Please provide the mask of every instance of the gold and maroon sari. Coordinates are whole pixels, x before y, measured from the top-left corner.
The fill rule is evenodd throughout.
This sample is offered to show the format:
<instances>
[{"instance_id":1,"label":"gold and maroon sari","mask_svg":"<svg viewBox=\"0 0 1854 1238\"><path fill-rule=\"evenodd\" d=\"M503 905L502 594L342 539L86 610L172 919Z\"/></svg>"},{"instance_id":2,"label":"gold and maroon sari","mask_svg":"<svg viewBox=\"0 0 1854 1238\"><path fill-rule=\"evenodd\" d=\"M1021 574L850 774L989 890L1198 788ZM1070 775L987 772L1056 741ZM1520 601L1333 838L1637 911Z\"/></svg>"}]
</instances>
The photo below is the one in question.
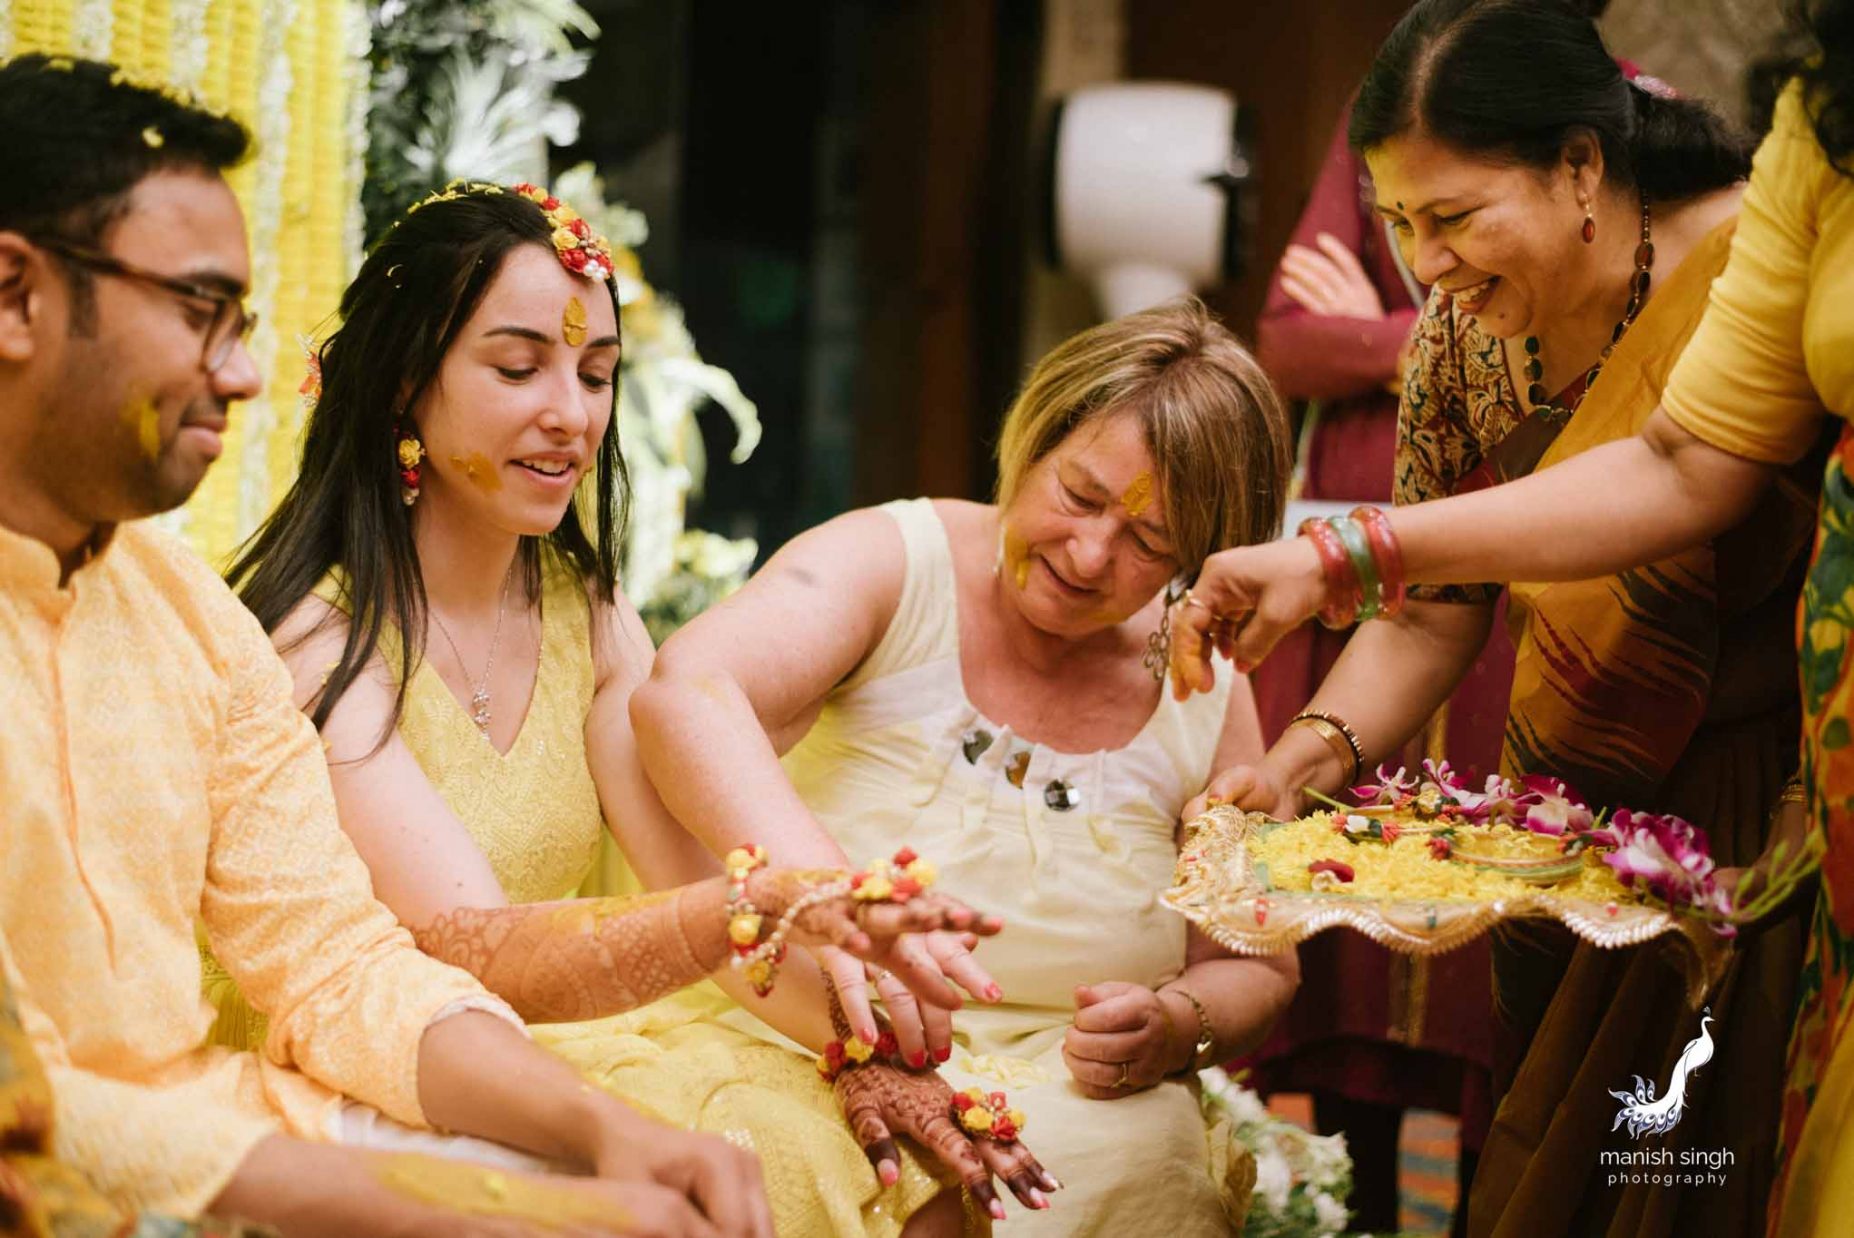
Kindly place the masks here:
<instances>
[{"instance_id":1,"label":"gold and maroon sari","mask_svg":"<svg viewBox=\"0 0 1854 1238\"><path fill-rule=\"evenodd\" d=\"M1820 459L1796 466L1747 521L1711 543L1649 566L1593 581L1511 586L1507 617L1518 658L1502 753L1504 773L1562 776L1596 805L1678 813L1704 828L1720 866L1748 865L1762 850L1771 811L1797 762L1799 721L1792 623L1813 527ZM1689 1086L1690 1109L1663 1143L1672 1150L1729 1148L1735 1159L1722 1188L1615 1184L1599 1153L1633 1148L1626 1135L1612 1131L1617 1104L1608 1094L1640 1076L1663 1080L1699 1024L1667 944L1603 952L1558 933L1526 927L1495 939L1496 1085L1503 1093L1481 1158L1470 1203L1470 1232L1476 1236L1740 1234L1759 1230L1771 1182L1785 1043L1803 942L1803 927L1793 920L1742 940L1708 995L1718 1056ZM1728 256L1730 223L1705 238L1676 270L1659 273L1655 291L1590 388L1565 421L1523 408L1500 342L1454 311L1447 294L1433 295L1417 334L1420 368L1406 390L1400 425L1396 501L1406 504L1501 483L1638 432L1650 414ZM1411 594L1430 601L1488 602L1499 592L1489 585L1418 588Z\"/></svg>"}]
</instances>

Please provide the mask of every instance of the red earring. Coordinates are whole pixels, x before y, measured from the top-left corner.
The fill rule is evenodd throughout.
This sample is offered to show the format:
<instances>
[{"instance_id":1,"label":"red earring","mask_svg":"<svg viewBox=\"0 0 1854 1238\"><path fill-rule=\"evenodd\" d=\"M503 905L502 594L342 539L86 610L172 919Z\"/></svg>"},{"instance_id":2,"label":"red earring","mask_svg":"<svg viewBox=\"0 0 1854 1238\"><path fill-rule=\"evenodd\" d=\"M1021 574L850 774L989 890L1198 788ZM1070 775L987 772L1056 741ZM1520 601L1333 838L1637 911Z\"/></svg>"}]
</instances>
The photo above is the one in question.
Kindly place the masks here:
<instances>
[{"instance_id":1,"label":"red earring","mask_svg":"<svg viewBox=\"0 0 1854 1238\"><path fill-rule=\"evenodd\" d=\"M415 503L420 494L420 464L425 457L425 452L421 441L417 438L415 429L407 422L402 422L398 431L396 446L396 459L402 484L402 502L409 507Z\"/></svg>"},{"instance_id":2,"label":"red earring","mask_svg":"<svg viewBox=\"0 0 1854 1238\"><path fill-rule=\"evenodd\" d=\"M1596 226L1593 216L1587 207L1581 231L1582 241L1587 244L1593 243L1596 235Z\"/></svg>"}]
</instances>

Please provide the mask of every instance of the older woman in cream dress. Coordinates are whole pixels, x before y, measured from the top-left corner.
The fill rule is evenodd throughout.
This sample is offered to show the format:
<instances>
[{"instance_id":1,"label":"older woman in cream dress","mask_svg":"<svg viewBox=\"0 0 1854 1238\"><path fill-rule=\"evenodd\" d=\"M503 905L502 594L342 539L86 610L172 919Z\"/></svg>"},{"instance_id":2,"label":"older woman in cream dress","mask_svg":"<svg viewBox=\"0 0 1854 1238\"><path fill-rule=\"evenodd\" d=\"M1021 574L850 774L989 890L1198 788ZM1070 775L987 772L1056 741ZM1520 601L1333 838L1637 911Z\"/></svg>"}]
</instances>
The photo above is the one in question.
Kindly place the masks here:
<instances>
[{"instance_id":1,"label":"older woman in cream dress","mask_svg":"<svg viewBox=\"0 0 1854 1238\"><path fill-rule=\"evenodd\" d=\"M1197 304L1183 304L1140 313L1079 335L1041 361L1003 426L997 504L918 499L850 513L794 540L743 591L671 639L630 706L646 768L671 811L712 850L755 838L781 863L834 865L911 846L940 860L942 889L1004 914L1008 930L986 947L982 973L953 933L911 939L919 958L988 1001L948 1017L877 968L870 972L907 1059L937 1059L955 1087L1003 1088L1026 1114L1038 1157L1067 1186L1056 1209L1012 1219L1012 1233L1212 1235L1240 1225L1253 1181L1252 1161L1202 1114L1193 1069L1256 1044L1298 983L1294 959L1232 959L1157 901L1172 876L1179 818L1213 772L1262 751L1247 681L1226 675L1213 693L1179 704L1162 692L1147 652L1168 597L1214 549L1270 538L1280 521L1291 437L1283 411L1253 359ZM873 1035L861 963L827 957L855 1029Z\"/></svg>"}]
</instances>

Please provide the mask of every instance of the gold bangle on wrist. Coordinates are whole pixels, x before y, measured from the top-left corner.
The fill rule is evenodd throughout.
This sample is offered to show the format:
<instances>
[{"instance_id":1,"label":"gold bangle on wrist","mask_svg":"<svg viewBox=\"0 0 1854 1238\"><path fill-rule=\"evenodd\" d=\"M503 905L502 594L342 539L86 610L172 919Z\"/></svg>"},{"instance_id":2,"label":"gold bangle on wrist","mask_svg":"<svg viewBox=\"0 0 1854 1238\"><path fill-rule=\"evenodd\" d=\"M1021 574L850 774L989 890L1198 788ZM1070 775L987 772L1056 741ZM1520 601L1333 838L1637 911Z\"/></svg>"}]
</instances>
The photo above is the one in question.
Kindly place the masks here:
<instances>
[{"instance_id":1,"label":"gold bangle on wrist","mask_svg":"<svg viewBox=\"0 0 1854 1238\"><path fill-rule=\"evenodd\" d=\"M1177 1075L1184 1075L1203 1069L1205 1064L1204 1060L1214 1048L1214 1037L1206 1008L1194 994L1180 986L1172 986L1161 991L1179 994L1186 999L1195 1011L1197 1022L1197 1035L1190 1060L1185 1067L1171 1073ZM1167 1014L1168 1026L1171 1020Z\"/></svg>"},{"instance_id":2,"label":"gold bangle on wrist","mask_svg":"<svg viewBox=\"0 0 1854 1238\"><path fill-rule=\"evenodd\" d=\"M1345 784L1350 787L1359 781L1365 762L1363 746L1357 734L1344 720L1329 712L1316 710L1305 710L1291 719L1289 726L1304 726L1322 738L1340 759L1351 768Z\"/></svg>"}]
</instances>

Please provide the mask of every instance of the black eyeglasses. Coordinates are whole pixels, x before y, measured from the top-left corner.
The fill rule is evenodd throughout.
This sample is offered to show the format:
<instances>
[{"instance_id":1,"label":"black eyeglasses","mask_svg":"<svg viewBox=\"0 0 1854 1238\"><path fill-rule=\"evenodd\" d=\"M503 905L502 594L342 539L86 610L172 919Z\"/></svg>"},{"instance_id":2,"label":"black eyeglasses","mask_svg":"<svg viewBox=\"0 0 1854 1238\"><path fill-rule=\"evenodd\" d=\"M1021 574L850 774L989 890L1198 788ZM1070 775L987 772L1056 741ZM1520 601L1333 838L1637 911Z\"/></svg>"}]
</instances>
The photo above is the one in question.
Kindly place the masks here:
<instances>
[{"instance_id":1,"label":"black eyeglasses","mask_svg":"<svg viewBox=\"0 0 1854 1238\"><path fill-rule=\"evenodd\" d=\"M238 342L249 337L257 322L257 315L246 308L240 299L219 289L145 269L107 254L49 239L35 239L35 244L76 264L100 273L142 282L182 298L207 302L213 306L213 316L205 332L201 361L208 373L216 372L228 361Z\"/></svg>"}]
</instances>

